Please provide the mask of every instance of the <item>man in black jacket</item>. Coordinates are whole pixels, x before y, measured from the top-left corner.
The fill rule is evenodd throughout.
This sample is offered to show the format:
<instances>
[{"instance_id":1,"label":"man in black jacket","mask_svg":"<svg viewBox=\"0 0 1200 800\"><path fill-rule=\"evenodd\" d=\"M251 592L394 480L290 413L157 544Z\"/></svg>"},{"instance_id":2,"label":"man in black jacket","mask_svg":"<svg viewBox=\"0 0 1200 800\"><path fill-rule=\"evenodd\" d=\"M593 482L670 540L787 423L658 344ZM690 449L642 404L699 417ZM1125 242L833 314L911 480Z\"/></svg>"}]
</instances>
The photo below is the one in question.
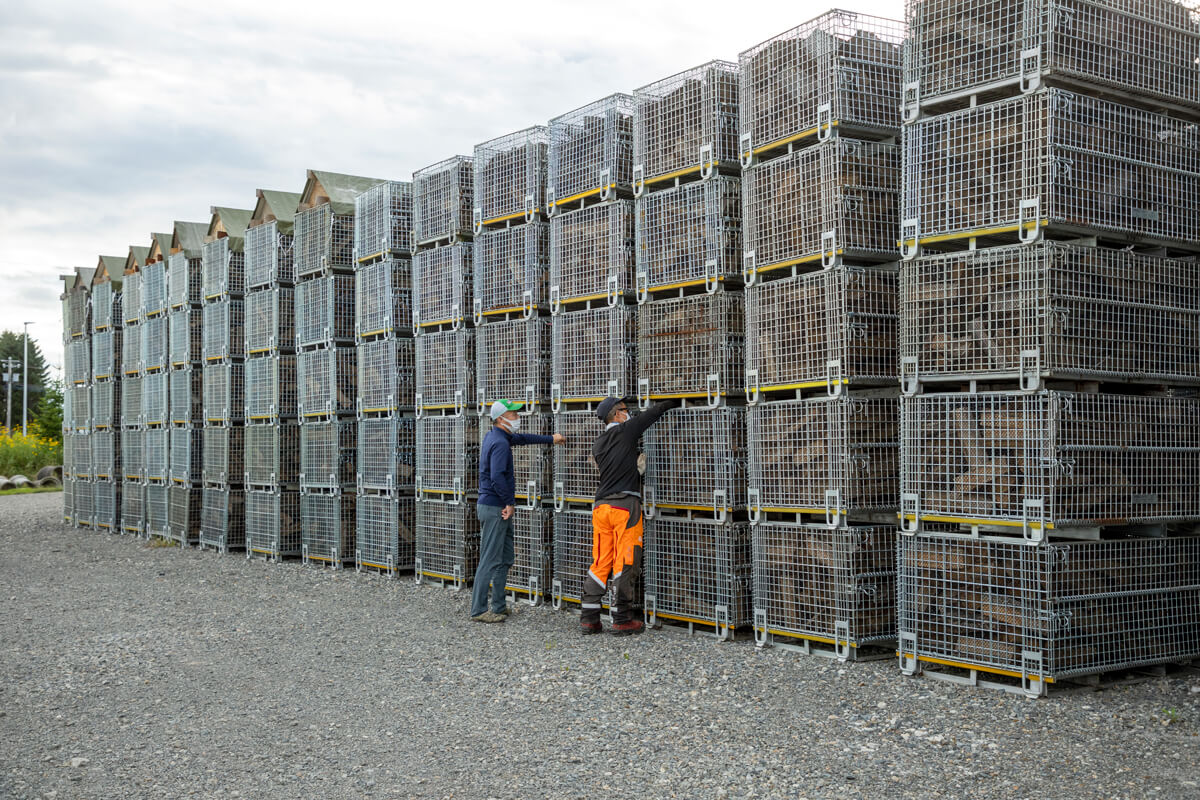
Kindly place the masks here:
<instances>
[{"instance_id":1,"label":"man in black jacket","mask_svg":"<svg viewBox=\"0 0 1200 800\"><path fill-rule=\"evenodd\" d=\"M677 400L662 401L635 418L631 418L625 400L610 397L600 403L596 414L607 426L593 444L593 456L599 471L599 484L593 508L593 561L583 579L581 622L583 635L602 633L600 620L601 602L611 572L613 580L613 594L611 606L613 621L611 631L615 636L641 633L644 627L643 621L631 618L635 584L642 567L643 525L641 503L642 480L638 465L638 445L641 435L668 410L679 405Z\"/></svg>"}]
</instances>

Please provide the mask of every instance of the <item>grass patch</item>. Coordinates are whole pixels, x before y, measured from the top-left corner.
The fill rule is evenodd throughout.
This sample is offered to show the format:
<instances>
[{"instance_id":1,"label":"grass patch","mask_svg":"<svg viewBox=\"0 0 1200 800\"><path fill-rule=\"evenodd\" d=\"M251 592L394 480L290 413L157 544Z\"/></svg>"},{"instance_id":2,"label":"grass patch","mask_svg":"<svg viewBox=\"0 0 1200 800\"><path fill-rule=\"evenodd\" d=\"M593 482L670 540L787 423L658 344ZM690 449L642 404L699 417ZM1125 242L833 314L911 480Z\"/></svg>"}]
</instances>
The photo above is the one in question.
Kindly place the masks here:
<instances>
[{"instance_id":1,"label":"grass patch","mask_svg":"<svg viewBox=\"0 0 1200 800\"><path fill-rule=\"evenodd\" d=\"M155 536L148 542L146 546L152 548L175 547L177 543L173 540L163 537Z\"/></svg>"},{"instance_id":2,"label":"grass patch","mask_svg":"<svg viewBox=\"0 0 1200 800\"><path fill-rule=\"evenodd\" d=\"M59 465L63 463L63 450L61 441L48 439L34 434L22 435L18 429L9 431L0 427L0 474L9 477L18 474L23 474L30 479L34 478L39 469L48 465Z\"/></svg>"},{"instance_id":3,"label":"grass patch","mask_svg":"<svg viewBox=\"0 0 1200 800\"><path fill-rule=\"evenodd\" d=\"M54 487L30 487L0 490L0 496L10 495L55 492L62 492L62 486Z\"/></svg>"}]
</instances>

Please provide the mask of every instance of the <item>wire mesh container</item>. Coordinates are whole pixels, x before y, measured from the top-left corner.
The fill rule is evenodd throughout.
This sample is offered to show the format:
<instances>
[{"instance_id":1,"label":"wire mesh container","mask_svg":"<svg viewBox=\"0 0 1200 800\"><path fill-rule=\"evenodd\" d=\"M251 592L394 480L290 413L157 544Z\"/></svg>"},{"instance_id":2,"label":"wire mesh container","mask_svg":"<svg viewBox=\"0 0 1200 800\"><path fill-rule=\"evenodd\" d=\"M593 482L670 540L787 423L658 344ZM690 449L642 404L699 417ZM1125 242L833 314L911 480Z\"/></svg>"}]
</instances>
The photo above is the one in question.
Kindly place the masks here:
<instances>
[{"instance_id":1,"label":"wire mesh container","mask_svg":"<svg viewBox=\"0 0 1200 800\"><path fill-rule=\"evenodd\" d=\"M533 220L545 212L545 192L549 127L538 125L477 144L474 149L474 172L475 232L477 236L485 226Z\"/></svg>"},{"instance_id":2,"label":"wire mesh container","mask_svg":"<svg viewBox=\"0 0 1200 800\"><path fill-rule=\"evenodd\" d=\"M415 345L413 339L405 338L400 339L389 338L358 344L358 412L373 414L413 408L415 400Z\"/></svg>"},{"instance_id":3,"label":"wire mesh container","mask_svg":"<svg viewBox=\"0 0 1200 800\"><path fill-rule=\"evenodd\" d=\"M89 292L83 289L74 289L68 292L64 309L64 328L68 338L77 338L86 336L91 330L91 306Z\"/></svg>"},{"instance_id":4,"label":"wire mesh container","mask_svg":"<svg viewBox=\"0 0 1200 800\"><path fill-rule=\"evenodd\" d=\"M141 380L142 390L142 423L146 425L166 425L169 421L169 400L168 373L160 372L144 375Z\"/></svg>"},{"instance_id":5,"label":"wire mesh container","mask_svg":"<svg viewBox=\"0 0 1200 800\"><path fill-rule=\"evenodd\" d=\"M120 367L123 377L135 376L141 371L142 345L142 326L139 324L127 325L122 330ZM71 347L76 343L72 342L66 346L64 353L64 360L69 371L71 368ZM72 374L65 375L67 384L72 383Z\"/></svg>"},{"instance_id":6,"label":"wire mesh container","mask_svg":"<svg viewBox=\"0 0 1200 800\"><path fill-rule=\"evenodd\" d=\"M95 500L94 483L89 479L75 479L73 493L73 521L76 527L87 528L93 528L95 520Z\"/></svg>"},{"instance_id":7,"label":"wire mesh container","mask_svg":"<svg viewBox=\"0 0 1200 800\"><path fill-rule=\"evenodd\" d=\"M107 380L94 383L88 388L90 408L88 422L93 430L102 430L119 426L121 421L120 410L120 404L119 381Z\"/></svg>"},{"instance_id":8,"label":"wire mesh container","mask_svg":"<svg viewBox=\"0 0 1200 800\"><path fill-rule=\"evenodd\" d=\"M112 480L105 480L93 482L93 523L95 528L106 531L115 532L120 528L120 484Z\"/></svg>"},{"instance_id":9,"label":"wire mesh container","mask_svg":"<svg viewBox=\"0 0 1200 800\"><path fill-rule=\"evenodd\" d=\"M753 583L751 527L747 524L683 518L658 517L646 524L644 537L645 581L645 612L650 625L661 619L685 622L711 624L719 638L731 637L738 629L750 628L752 620L752 587Z\"/></svg>"},{"instance_id":10,"label":"wire mesh container","mask_svg":"<svg viewBox=\"0 0 1200 800\"><path fill-rule=\"evenodd\" d=\"M475 346L476 331L469 329L459 329L425 334L416 338L415 349L415 403L420 410L450 409L460 414L468 407L474 397L475 381L474 369L476 365Z\"/></svg>"},{"instance_id":11,"label":"wire mesh container","mask_svg":"<svg viewBox=\"0 0 1200 800\"><path fill-rule=\"evenodd\" d=\"M552 311L557 311L561 302L608 298L610 303L616 302L619 296L633 289L633 276L635 244L633 202L628 200L617 201L587 207L567 213L555 215L550 224L550 261L549 298Z\"/></svg>"},{"instance_id":12,"label":"wire mesh container","mask_svg":"<svg viewBox=\"0 0 1200 800\"><path fill-rule=\"evenodd\" d=\"M316 560L339 566L344 562L353 560L356 552L356 498L354 494L332 493L313 493L301 491L300 498L302 552L305 560Z\"/></svg>"},{"instance_id":13,"label":"wire mesh container","mask_svg":"<svg viewBox=\"0 0 1200 800\"><path fill-rule=\"evenodd\" d=\"M747 427L750 477L748 499L753 519L761 519L766 513L778 511L823 514L830 527L843 525L846 516L860 512L896 510L899 495L898 456L898 398L891 396L844 396L766 403L747 409Z\"/></svg>"},{"instance_id":14,"label":"wire mesh container","mask_svg":"<svg viewBox=\"0 0 1200 800\"><path fill-rule=\"evenodd\" d=\"M357 393L357 359L354 347L325 347L297 354L297 376L299 384L298 410L301 417L309 417L354 413Z\"/></svg>"},{"instance_id":15,"label":"wire mesh container","mask_svg":"<svg viewBox=\"0 0 1200 800\"><path fill-rule=\"evenodd\" d=\"M459 242L449 246L435 248L415 254L412 259L413 311L414 330L451 325L455 327L461 326L471 308L472 274L472 242Z\"/></svg>"},{"instance_id":16,"label":"wire mesh container","mask_svg":"<svg viewBox=\"0 0 1200 800\"><path fill-rule=\"evenodd\" d=\"M91 346L88 338L80 338L71 341L66 344L64 349L66 366L66 379L68 384L85 386L92 378L91 355Z\"/></svg>"},{"instance_id":17,"label":"wire mesh container","mask_svg":"<svg viewBox=\"0 0 1200 800\"><path fill-rule=\"evenodd\" d=\"M532 508L541 506L553 498L553 461L552 448L544 445L512 447L515 498L518 506ZM554 431L554 418L548 414L522 415L521 432L538 435L551 435ZM484 421L480 424L481 446L493 426ZM550 584L542 583L543 589Z\"/></svg>"},{"instance_id":18,"label":"wire mesh container","mask_svg":"<svg viewBox=\"0 0 1200 800\"><path fill-rule=\"evenodd\" d=\"M640 193L645 187L693 173L708 177L723 167L736 169L738 162L738 64L715 60L655 82L634 91L633 180L635 191Z\"/></svg>"},{"instance_id":19,"label":"wire mesh container","mask_svg":"<svg viewBox=\"0 0 1200 800\"><path fill-rule=\"evenodd\" d=\"M1136 3L1119 0L1006 0L973 9L969 24L964 27L962 6L945 0L906 3L909 41L904 60L904 103L906 120L915 119L924 104L935 99L967 101L967 95L1011 86L1027 92L1046 82L1079 82L1191 108L1200 108L1200 72L1196 67L1196 55L1200 50L1200 24L1194 4L1164 0Z\"/></svg>"},{"instance_id":20,"label":"wire mesh container","mask_svg":"<svg viewBox=\"0 0 1200 800\"><path fill-rule=\"evenodd\" d=\"M1194 477L1200 473L1200 399L1168 396L1137 396L1045 390L1038 392L985 392L974 394L931 394L904 399L900 435L902 458L900 483L903 524L908 531L919 529L925 521L998 524L1034 540L1057 528L1107 526L1141 522L1200 519L1200 498Z\"/></svg>"},{"instance_id":21,"label":"wire mesh container","mask_svg":"<svg viewBox=\"0 0 1200 800\"><path fill-rule=\"evenodd\" d=\"M590 410L564 412L553 415L554 432L564 436L565 441L563 445L554 446L551 451L552 465L552 496L556 510L561 510L569 504L585 504L590 507L595 498L599 480L598 469L592 454L592 447L596 437L604 430L604 423Z\"/></svg>"},{"instance_id":22,"label":"wire mesh container","mask_svg":"<svg viewBox=\"0 0 1200 800\"><path fill-rule=\"evenodd\" d=\"M452 581L457 586L462 587L473 578L478 562L480 530L474 502L449 503L426 500L416 502L416 542L415 565L418 581L426 577Z\"/></svg>"},{"instance_id":23,"label":"wire mesh container","mask_svg":"<svg viewBox=\"0 0 1200 800\"><path fill-rule=\"evenodd\" d=\"M205 299L210 300L220 297L239 297L245 292L245 259L244 252L230 247L230 237L221 237L205 243L203 247L202 272L202 292Z\"/></svg>"},{"instance_id":24,"label":"wire mesh container","mask_svg":"<svg viewBox=\"0 0 1200 800\"><path fill-rule=\"evenodd\" d=\"M743 174L744 268L750 280L758 272L810 263L827 267L847 259L898 260L900 206L901 146L841 138L761 164Z\"/></svg>"},{"instance_id":25,"label":"wire mesh container","mask_svg":"<svg viewBox=\"0 0 1200 800\"><path fill-rule=\"evenodd\" d=\"M417 463L415 482L418 495L462 501L465 495L474 493L478 487L478 462L480 441L478 416L462 416L422 417L416 421L416 441Z\"/></svg>"},{"instance_id":26,"label":"wire mesh container","mask_svg":"<svg viewBox=\"0 0 1200 800\"><path fill-rule=\"evenodd\" d=\"M1039 239L1047 228L1090 234L1098 231L1121 238L1170 243L1200 241L1200 129L1192 122L1054 88L922 120L907 127L904 139L902 249L906 258L915 257L924 243L937 242L937 249L947 249L952 241L987 235L1008 235L1027 243Z\"/></svg>"},{"instance_id":27,"label":"wire mesh container","mask_svg":"<svg viewBox=\"0 0 1200 800\"><path fill-rule=\"evenodd\" d=\"M87 438L91 447L91 474L98 480L113 481L122 478L120 454L120 433L113 430L93 431Z\"/></svg>"},{"instance_id":28,"label":"wire mesh container","mask_svg":"<svg viewBox=\"0 0 1200 800\"><path fill-rule=\"evenodd\" d=\"M122 532L141 536L145 523L145 485L138 480L126 480L121 484L120 500L121 504L120 523Z\"/></svg>"},{"instance_id":29,"label":"wire mesh container","mask_svg":"<svg viewBox=\"0 0 1200 800\"><path fill-rule=\"evenodd\" d=\"M199 542L201 526L203 490L184 485L172 485L167 488L168 510L168 537L186 546L193 546Z\"/></svg>"},{"instance_id":30,"label":"wire mesh container","mask_svg":"<svg viewBox=\"0 0 1200 800\"><path fill-rule=\"evenodd\" d=\"M245 549L245 492L240 489L213 487L205 487L202 492L200 545L214 548L221 552Z\"/></svg>"},{"instance_id":31,"label":"wire mesh container","mask_svg":"<svg viewBox=\"0 0 1200 800\"><path fill-rule=\"evenodd\" d=\"M142 286L141 275L137 272L130 272L123 275L122 292L122 321L125 325L136 324L140 320L142 312Z\"/></svg>"},{"instance_id":32,"label":"wire mesh container","mask_svg":"<svg viewBox=\"0 0 1200 800\"><path fill-rule=\"evenodd\" d=\"M1042 379L1065 377L1197 383L1200 379L1200 268L1195 263L1107 248L1042 241L1032 246L1015 245L925 257L902 263L900 274L900 356L906 391L914 392L922 379L943 380L964 377L1021 381L1024 388L1035 388Z\"/></svg>"},{"instance_id":33,"label":"wire mesh container","mask_svg":"<svg viewBox=\"0 0 1200 800\"><path fill-rule=\"evenodd\" d=\"M207 304L202 308L203 328L203 354L206 362L224 359L243 357L245 352L245 311L242 299L223 297L216 301Z\"/></svg>"},{"instance_id":34,"label":"wire mesh container","mask_svg":"<svg viewBox=\"0 0 1200 800\"><path fill-rule=\"evenodd\" d=\"M126 376L120 382L120 403L121 423L123 427L138 426L142 425L142 391L141 386L142 378ZM73 392L72 399L79 397L81 393ZM76 413L75 419L79 419Z\"/></svg>"},{"instance_id":35,"label":"wire mesh container","mask_svg":"<svg viewBox=\"0 0 1200 800\"><path fill-rule=\"evenodd\" d=\"M635 203L635 280L640 302L644 301L647 289L673 288L703 283L712 290L729 277L740 276L743 258L741 188L741 179L731 176L716 176L709 180L686 184L641 196Z\"/></svg>"},{"instance_id":36,"label":"wire mesh container","mask_svg":"<svg viewBox=\"0 0 1200 800\"><path fill-rule=\"evenodd\" d=\"M243 434L244 448L244 484L249 487L295 487L299 484L301 434L299 426L294 422L283 421L275 424L251 425L246 427Z\"/></svg>"},{"instance_id":37,"label":"wire mesh container","mask_svg":"<svg viewBox=\"0 0 1200 800\"><path fill-rule=\"evenodd\" d=\"M146 479L152 482L165 482L169 479L170 467L170 454L171 428L149 428L143 431L142 437L145 469L144 475Z\"/></svg>"},{"instance_id":38,"label":"wire mesh container","mask_svg":"<svg viewBox=\"0 0 1200 800\"><path fill-rule=\"evenodd\" d=\"M203 258L190 258L183 251L170 254L167 258L167 297L169 309L179 310L192 306L200 305L203 300L202 278L203 274Z\"/></svg>"},{"instance_id":39,"label":"wire mesh container","mask_svg":"<svg viewBox=\"0 0 1200 800\"><path fill-rule=\"evenodd\" d=\"M106 281L92 286L90 293L90 302L89 306L91 323L90 331L94 333L109 330L117 319L118 315L114 313L114 303L119 303L119 293L114 293L111 281Z\"/></svg>"},{"instance_id":40,"label":"wire mesh container","mask_svg":"<svg viewBox=\"0 0 1200 800\"><path fill-rule=\"evenodd\" d=\"M245 298L245 351L248 356L291 351L297 340L295 320L296 305L293 287L273 287L250 292Z\"/></svg>"},{"instance_id":41,"label":"wire mesh container","mask_svg":"<svg viewBox=\"0 0 1200 800\"><path fill-rule=\"evenodd\" d=\"M352 215L335 214L330 204L326 203L312 208L297 212L295 216L292 254L295 278L300 279L328 272L350 272L354 266L354 219Z\"/></svg>"},{"instance_id":42,"label":"wire mesh container","mask_svg":"<svg viewBox=\"0 0 1200 800\"><path fill-rule=\"evenodd\" d=\"M168 321L165 315L145 320L136 327L140 329L140 340L141 350L138 364L140 369L143 373L162 370L166 368L168 363L167 354L169 333L168 328Z\"/></svg>"},{"instance_id":43,"label":"wire mesh container","mask_svg":"<svg viewBox=\"0 0 1200 800\"><path fill-rule=\"evenodd\" d=\"M334 419L322 421L306 421L300 427L300 465L299 482L302 488L338 489L355 487L357 471L357 423L353 420Z\"/></svg>"},{"instance_id":44,"label":"wire mesh container","mask_svg":"<svg viewBox=\"0 0 1200 800\"><path fill-rule=\"evenodd\" d=\"M121 464L125 480L130 481L141 481L145 473L145 463L143 445L143 430L135 428L120 430L120 444ZM76 461L73 455L72 462Z\"/></svg>"},{"instance_id":45,"label":"wire mesh container","mask_svg":"<svg viewBox=\"0 0 1200 800\"><path fill-rule=\"evenodd\" d=\"M75 511L74 498L76 480L64 474L63 487L63 520L64 524L73 524Z\"/></svg>"},{"instance_id":46,"label":"wire mesh container","mask_svg":"<svg viewBox=\"0 0 1200 800\"><path fill-rule=\"evenodd\" d=\"M152 484L145 485L145 508L146 512L145 525L145 536L150 537L167 537L169 533L169 523L168 514L169 510L168 493L168 486L164 484Z\"/></svg>"},{"instance_id":47,"label":"wire mesh container","mask_svg":"<svg viewBox=\"0 0 1200 800\"><path fill-rule=\"evenodd\" d=\"M166 264L160 261L143 265L139 271L141 278L141 319L144 320L158 316L167 310L166 283Z\"/></svg>"},{"instance_id":48,"label":"wire mesh container","mask_svg":"<svg viewBox=\"0 0 1200 800\"><path fill-rule=\"evenodd\" d=\"M63 426L65 431L73 431L86 432L91 426L91 392L87 385L74 386L68 383L64 387L63 412Z\"/></svg>"},{"instance_id":49,"label":"wire mesh container","mask_svg":"<svg viewBox=\"0 0 1200 800\"><path fill-rule=\"evenodd\" d=\"M388 491L411 488L414 484L416 461L416 420L412 417L389 417L363 418L358 420L357 475L357 486L360 493L364 490Z\"/></svg>"},{"instance_id":50,"label":"wire mesh container","mask_svg":"<svg viewBox=\"0 0 1200 800\"><path fill-rule=\"evenodd\" d=\"M276 559L300 555L302 551L302 541L300 495L298 491L246 491L245 498L245 525L246 547L248 554L260 554Z\"/></svg>"},{"instance_id":51,"label":"wire mesh container","mask_svg":"<svg viewBox=\"0 0 1200 800\"><path fill-rule=\"evenodd\" d=\"M746 289L746 389L749 402L758 402L766 392L826 387L828 394L839 394L845 386L894 384L897 374L897 275L895 267L837 266L824 271L754 285Z\"/></svg>"},{"instance_id":52,"label":"wire mesh container","mask_svg":"<svg viewBox=\"0 0 1200 800\"><path fill-rule=\"evenodd\" d=\"M169 373L169 420L174 425L199 425L204 421L203 402L203 370L197 366L174 370Z\"/></svg>"},{"instance_id":53,"label":"wire mesh container","mask_svg":"<svg viewBox=\"0 0 1200 800\"><path fill-rule=\"evenodd\" d=\"M838 135L837 131L883 135L896 131L900 124L902 49L905 32L902 22L835 9L740 53L740 144L744 166L756 154L815 135L823 139Z\"/></svg>"},{"instance_id":54,"label":"wire mesh container","mask_svg":"<svg viewBox=\"0 0 1200 800\"><path fill-rule=\"evenodd\" d=\"M240 362L207 363L203 369L203 396L204 418L206 422L239 422L244 418L245 402L244 387L244 365Z\"/></svg>"},{"instance_id":55,"label":"wire mesh container","mask_svg":"<svg viewBox=\"0 0 1200 800\"><path fill-rule=\"evenodd\" d=\"M638 306L638 367L637 394L641 407L647 407L652 400L675 398L702 401L710 408L725 403L731 396L742 396L745 365L745 315L743 298L740 293L721 292L666 299Z\"/></svg>"},{"instance_id":56,"label":"wire mesh container","mask_svg":"<svg viewBox=\"0 0 1200 800\"><path fill-rule=\"evenodd\" d=\"M526 403L523 413L531 413L548 408L551 332L551 319L546 317L500 321L475 329L475 374L477 410L483 416L494 400L505 399Z\"/></svg>"},{"instance_id":57,"label":"wire mesh container","mask_svg":"<svg viewBox=\"0 0 1200 800\"><path fill-rule=\"evenodd\" d=\"M69 436L63 446L70 449L71 453L70 460L73 478L81 479L90 479L92 475L92 440L90 435L86 433L77 433Z\"/></svg>"},{"instance_id":58,"label":"wire mesh container","mask_svg":"<svg viewBox=\"0 0 1200 800\"><path fill-rule=\"evenodd\" d=\"M355 298L354 275L328 275L300 282L295 288L295 319L296 343L300 348L331 343L352 343L355 335Z\"/></svg>"},{"instance_id":59,"label":"wire mesh container","mask_svg":"<svg viewBox=\"0 0 1200 800\"><path fill-rule=\"evenodd\" d=\"M507 315L519 310L526 316L532 316L546 307L549 270L549 225L540 221L524 225L481 232L474 242L475 267L474 272L474 312L476 325L480 325L490 316Z\"/></svg>"},{"instance_id":60,"label":"wire mesh container","mask_svg":"<svg viewBox=\"0 0 1200 800\"><path fill-rule=\"evenodd\" d=\"M203 479L206 484L241 485L244 475L244 434L245 428L239 425L234 426L208 427L203 428L202 445L202 466Z\"/></svg>"},{"instance_id":61,"label":"wire mesh container","mask_svg":"<svg viewBox=\"0 0 1200 800\"><path fill-rule=\"evenodd\" d=\"M413 496L402 496L387 493L358 495L356 503L356 564L360 569L365 567L385 570L389 573L413 568L416 555L416 504Z\"/></svg>"},{"instance_id":62,"label":"wire mesh container","mask_svg":"<svg viewBox=\"0 0 1200 800\"><path fill-rule=\"evenodd\" d=\"M168 333L169 337L168 358L170 365L177 369L202 362L203 331L203 311L198 308L185 307L185 308L168 313Z\"/></svg>"},{"instance_id":63,"label":"wire mesh container","mask_svg":"<svg viewBox=\"0 0 1200 800\"><path fill-rule=\"evenodd\" d=\"M551 593L555 607L560 607L564 601L578 604L581 600L584 577L593 562L593 527L591 509L556 511L553 515L553 572ZM635 594L634 607L641 607L641 579ZM608 605L611 593L606 592L602 599L602 604Z\"/></svg>"},{"instance_id":64,"label":"wire mesh container","mask_svg":"<svg viewBox=\"0 0 1200 800\"><path fill-rule=\"evenodd\" d=\"M91 370L90 379L97 381L110 379L119 374L119 358L121 347L121 329L111 329L95 332L90 336L91 356L90 360Z\"/></svg>"},{"instance_id":65,"label":"wire mesh container","mask_svg":"<svg viewBox=\"0 0 1200 800\"><path fill-rule=\"evenodd\" d=\"M169 477L172 483L191 486L199 486L202 482L204 465L202 456L204 435L201 429L193 427L178 427L169 429L170 462Z\"/></svg>"},{"instance_id":66,"label":"wire mesh container","mask_svg":"<svg viewBox=\"0 0 1200 800\"><path fill-rule=\"evenodd\" d=\"M295 279L295 269L293 259L293 235L280 232L278 222L272 221L248 228L245 234L245 273L247 289L263 288L274 285L291 285Z\"/></svg>"},{"instance_id":67,"label":"wire mesh container","mask_svg":"<svg viewBox=\"0 0 1200 800\"><path fill-rule=\"evenodd\" d=\"M560 314L554 317L552 329L552 349L551 402L556 411L566 402L598 401L607 396L627 397L634 394L634 368L636 361L636 310L625 305Z\"/></svg>"},{"instance_id":68,"label":"wire mesh container","mask_svg":"<svg viewBox=\"0 0 1200 800\"><path fill-rule=\"evenodd\" d=\"M921 670L921 662L958 666L1020 677L1029 694L1045 694L1052 682L1084 675L1194 658L1200 648L1200 626L1194 612L1200 600L1200 537L1156 538L1060 543L1033 548L1019 541L977 540L932 536L900 539L898 551L897 619L902 670L909 674Z\"/></svg>"},{"instance_id":69,"label":"wire mesh container","mask_svg":"<svg viewBox=\"0 0 1200 800\"><path fill-rule=\"evenodd\" d=\"M413 197L413 236L417 246L471 235L473 226L472 216L474 207L473 190L474 181L473 160L470 156L454 156L414 172L412 185Z\"/></svg>"},{"instance_id":70,"label":"wire mesh container","mask_svg":"<svg viewBox=\"0 0 1200 800\"><path fill-rule=\"evenodd\" d=\"M355 198L355 235L356 262L359 263L393 255L406 255L413 250L413 186L410 182L384 181L364 191Z\"/></svg>"},{"instance_id":71,"label":"wire mesh container","mask_svg":"<svg viewBox=\"0 0 1200 800\"><path fill-rule=\"evenodd\" d=\"M544 508L527 508L517 507L513 515L513 535L514 561L509 569L505 587L507 591L525 595L531 604L540 604L543 598L549 596L553 577L553 516L551 510Z\"/></svg>"},{"instance_id":72,"label":"wire mesh container","mask_svg":"<svg viewBox=\"0 0 1200 800\"><path fill-rule=\"evenodd\" d=\"M732 511L746 508L747 463L746 414L744 408L725 407L716 409L679 408L670 410L643 434L642 445L646 458L643 495L647 517L654 517L660 508L687 511L712 511L724 520ZM584 436L584 443L590 448L591 440Z\"/></svg>"},{"instance_id":73,"label":"wire mesh container","mask_svg":"<svg viewBox=\"0 0 1200 800\"><path fill-rule=\"evenodd\" d=\"M550 120L546 199L552 214L557 206L567 204L591 195L599 195L602 200L609 199L616 189L630 189L632 181L633 126L634 100L632 95L616 93Z\"/></svg>"},{"instance_id":74,"label":"wire mesh container","mask_svg":"<svg viewBox=\"0 0 1200 800\"><path fill-rule=\"evenodd\" d=\"M358 338L372 338L384 335L408 335L411 331L412 313L412 265L410 259L388 257L375 263L360 266L355 274L355 331Z\"/></svg>"},{"instance_id":75,"label":"wire mesh container","mask_svg":"<svg viewBox=\"0 0 1200 800\"><path fill-rule=\"evenodd\" d=\"M245 393L246 401L245 416L248 421L256 422L297 418L297 383L296 354L281 354L249 359L245 364Z\"/></svg>"}]
</instances>

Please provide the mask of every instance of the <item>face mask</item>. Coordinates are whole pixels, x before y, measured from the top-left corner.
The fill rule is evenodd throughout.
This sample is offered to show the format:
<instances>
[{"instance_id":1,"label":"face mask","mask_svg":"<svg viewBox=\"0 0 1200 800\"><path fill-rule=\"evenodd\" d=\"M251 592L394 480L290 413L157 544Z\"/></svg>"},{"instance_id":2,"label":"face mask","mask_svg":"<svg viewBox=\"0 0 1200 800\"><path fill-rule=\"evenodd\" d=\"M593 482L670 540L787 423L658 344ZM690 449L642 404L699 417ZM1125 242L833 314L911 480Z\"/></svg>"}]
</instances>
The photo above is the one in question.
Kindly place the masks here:
<instances>
[{"instance_id":1,"label":"face mask","mask_svg":"<svg viewBox=\"0 0 1200 800\"><path fill-rule=\"evenodd\" d=\"M516 419L510 419L504 421L505 426L510 433L515 433L519 431L520 427L520 418Z\"/></svg>"}]
</instances>

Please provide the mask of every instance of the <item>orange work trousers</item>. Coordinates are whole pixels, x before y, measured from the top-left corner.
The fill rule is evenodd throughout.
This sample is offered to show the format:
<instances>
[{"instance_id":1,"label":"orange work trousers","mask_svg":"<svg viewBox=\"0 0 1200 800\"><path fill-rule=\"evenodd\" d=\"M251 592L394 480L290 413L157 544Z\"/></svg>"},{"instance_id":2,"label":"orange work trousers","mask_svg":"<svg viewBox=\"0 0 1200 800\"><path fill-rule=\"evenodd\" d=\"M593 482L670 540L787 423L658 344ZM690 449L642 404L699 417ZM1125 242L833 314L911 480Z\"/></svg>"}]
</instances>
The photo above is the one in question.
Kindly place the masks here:
<instances>
[{"instance_id":1,"label":"orange work trousers","mask_svg":"<svg viewBox=\"0 0 1200 800\"><path fill-rule=\"evenodd\" d=\"M640 501L633 497L624 497L596 503L593 508L593 560L583 579L581 602L581 623L599 622L602 600L611 573L613 590L610 606L614 623L629 621L635 600L636 581L641 573L644 529Z\"/></svg>"}]
</instances>

